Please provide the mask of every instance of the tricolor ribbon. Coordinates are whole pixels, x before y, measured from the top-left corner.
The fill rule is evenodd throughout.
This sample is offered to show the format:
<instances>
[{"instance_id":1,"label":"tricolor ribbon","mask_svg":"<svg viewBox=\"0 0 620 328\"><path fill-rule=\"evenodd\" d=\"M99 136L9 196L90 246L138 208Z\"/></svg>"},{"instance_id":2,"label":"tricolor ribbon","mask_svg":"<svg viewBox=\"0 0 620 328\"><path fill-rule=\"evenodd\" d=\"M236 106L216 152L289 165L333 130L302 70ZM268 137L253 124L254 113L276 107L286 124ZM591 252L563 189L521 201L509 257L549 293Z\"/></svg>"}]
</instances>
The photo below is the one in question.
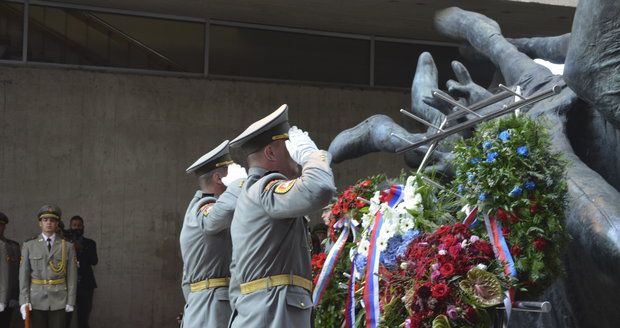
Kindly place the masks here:
<instances>
[{"instance_id":1,"label":"tricolor ribbon","mask_svg":"<svg viewBox=\"0 0 620 328\"><path fill-rule=\"evenodd\" d=\"M492 215L484 214L485 225L491 241L496 258L501 262L504 268L504 272L506 276L516 277L517 273L513 259L511 255L506 241L503 235L501 221L495 219ZM510 317L512 302L514 298L514 290L506 291L506 299L505 297L504 302L508 320Z\"/></svg>"},{"instance_id":2,"label":"tricolor ribbon","mask_svg":"<svg viewBox=\"0 0 620 328\"><path fill-rule=\"evenodd\" d=\"M320 302L328 286L337 263L341 256L348 237L351 230L355 230L355 228L351 227L352 224L350 219L345 217L341 219L334 224L334 228L342 228L340 235L330 250L327 256L316 283L313 293L314 306L317 306Z\"/></svg>"},{"instance_id":3,"label":"tricolor ribbon","mask_svg":"<svg viewBox=\"0 0 620 328\"><path fill-rule=\"evenodd\" d=\"M356 318L355 309L356 304L355 295L355 284L357 272L356 265L355 265L358 255L357 253L353 259L351 267L351 271L347 288L347 297L345 305L345 328L355 328L355 323Z\"/></svg>"},{"instance_id":4,"label":"tricolor ribbon","mask_svg":"<svg viewBox=\"0 0 620 328\"><path fill-rule=\"evenodd\" d=\"M363 294L363 300L365 305L366 317L366 328L377 328L380 318L379 289L378 272L379 268L380 252L377 246L380 233L383 223L383 213L379 210L375 217L374 225L370 234L370 243L368 253L365 277L365 282ZM404 199L403 185L393 185L387 192L383 199L391 209Z\"/></svg>"}]
</instances>

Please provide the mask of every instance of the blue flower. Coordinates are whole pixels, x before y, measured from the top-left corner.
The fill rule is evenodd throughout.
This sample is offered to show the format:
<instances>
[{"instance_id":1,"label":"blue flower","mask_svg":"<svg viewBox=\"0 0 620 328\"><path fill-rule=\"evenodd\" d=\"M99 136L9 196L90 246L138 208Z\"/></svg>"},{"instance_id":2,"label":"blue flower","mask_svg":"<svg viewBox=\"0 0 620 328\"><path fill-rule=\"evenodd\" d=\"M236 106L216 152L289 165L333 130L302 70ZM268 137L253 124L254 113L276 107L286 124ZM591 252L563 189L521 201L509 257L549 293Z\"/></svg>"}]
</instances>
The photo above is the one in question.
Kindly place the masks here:
<instances>
[{"instance_id":1,"label":"blue flower","mask_svg":"<svg viewBox=\"0 0 620 328\"><path fill-rule=\"evenodd\" d=\"M521 196L521 195L523 191L521 187L519 186L515 186L509 194L509 196L513 197L517 197Z\"/></svg>"},{"instance_id":2,"label":"blue flower","mask_svg":"<svg viewBox=\"0 0 620 328\"><path fill-rule=\"evenodd\" d=\"M500 133L499 132L498 138L505 142L510 138L510 134L508 130L505 130Z\"/></svg>"},{"instance_id":3,"label":"blue flower","mask_svg":"<svg viewBox=\"0 0 620 328\"><path fill-rule=\"evenodd\" d=\"M364 274L367 261L367 257L358 254L355 258L354 264L356 268L357 272Z\"/></svg>"},{"instance_id":4,"label":"blue flower","mask_svg":"<svg viewBox=\"0 0 620 328\"><path fill-rule=\"evenodd\" d=\"M402 237L399 235L395 235L388 240L388 244L385 251L381 252L380 257L380 262L387 268L391 270L395 269L396 267L397 252L398 248L402 242Z\"/></svg>"},{"instance_id":5,"label":"blue flower","mask_svg":"<svg viewBox=\"0 0 620 328\"><path fill-rule=\"evenodd\" d=\"M483 202L487 200L488 196L488 193L484 192L482 192L481 194L480 192L479 199L479 200Z\"/></svg>"},{"instance_id":6,"label":"blue flower","mask_svg":"<svg viewBox=\"0 0 620 328\"><path fill-rule=\"evenodd\" d=\"M473 182L475 178L475 174L471 172L466 172L467 178L467 179L469 182Z\"/></svg>"},{"instance_id":7,"label":"blue flower","mask_svg":"<svg viewBox=\"0 0 620 328\"><path fill-rule=\"evenodd\" d=\"M534 190L536 186L536 184L532 181L528 181L524 183L524 187L529 190Z\"/></svg>"},{"instance_id":8,"label":"blue flower","mask_svg":"<svg viewBox=\"0 0 620 328\"><path fill-rule=\"evenodd\" d=\"M529 155L529 151L527 147L528 146L519 146L516 151L518 155L525 157Z\"/></svg>"},{"instance_id":9,"label":"blue flower","mask_svg":"<svg viewBox=\"0 0 620 328\"><path fill-rule=\"evenodd\" d=\"M470 162L470 163L475 165L479 163L480 163L480 162L482 159L478 157L475 157L471 159Z\"/></svg>"},{"instance_id":10,"label":"blue flower","mask_svg":"<svg viewBox=\"0 0 620 328\"><path fill-rule=\"evenodd\" d=\"M464 188L462 184L459 184L457 187L457 192L458 194L462 194L464 190Z\"/></svg>"},{"instance_id":11,"label":"blue flower","mask_svg":"<svg viewBox=\"0 0 620 328\"><path fill-rule=\"evenodd\" d=\"M483 143L483 149L487 150L491 148L493 144L492 141L486 141L484 142Z\"/></svg>"},{"instance_id":12,"label":"blue flower","mask_svg":"<svg viewBox=\"0 0 620 328\"><path fill-rule=\"evenodd\" d=\"M488 163L492 163L496 160L495 159L499 154L496 152L491 152L487 154L486 162Z\"/></svg>"}]
</instances>

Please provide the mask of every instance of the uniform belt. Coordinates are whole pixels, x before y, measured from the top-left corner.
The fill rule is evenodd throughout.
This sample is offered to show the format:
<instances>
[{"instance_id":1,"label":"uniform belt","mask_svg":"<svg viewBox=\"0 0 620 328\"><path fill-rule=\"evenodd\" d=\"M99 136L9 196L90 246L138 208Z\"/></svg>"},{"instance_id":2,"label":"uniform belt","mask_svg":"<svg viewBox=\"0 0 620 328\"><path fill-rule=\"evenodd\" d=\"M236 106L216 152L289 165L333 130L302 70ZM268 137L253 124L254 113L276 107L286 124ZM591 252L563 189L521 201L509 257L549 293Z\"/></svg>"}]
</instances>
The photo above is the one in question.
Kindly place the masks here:
<instances>
[{"instance_id":1,"label":"uniform belt","mask_svg":"<svg viewBox=\"0 0 620 328\"><path fill-rule=\"evenodd\" d=\"M221 287L225 287L229 285L230 278L228 277L224 277L226 278L218 278L208 279L193 283L190 284L190 288L191 292L196 292L211 288Z\"/></svg>"},{"instance_id":2,"label":"uniform belt","mask_svg":"<svg viewBox=\"0 0 620 328\"><path fill-rule=\"evenodd\" d=\"M66 282L65 278L61 278L59 279L48 279L50 280L33 279L32 278L31 283L37 285L56 285L63 284Z\"/></svg>"},{"instance_id":3,"label":"uniform belt","mask_svg":"<svg viewBox=\"0 0 620 328\"><path fill-rule=\"evenodd\" d=\"M313 285L311 281L305 278L296 275L288 274L281 274L251 281L240 285L240 289L242 294L247 294L264 289L277 286L290 285L301 287L311 292Z\"/></svg>"}]
</instances>

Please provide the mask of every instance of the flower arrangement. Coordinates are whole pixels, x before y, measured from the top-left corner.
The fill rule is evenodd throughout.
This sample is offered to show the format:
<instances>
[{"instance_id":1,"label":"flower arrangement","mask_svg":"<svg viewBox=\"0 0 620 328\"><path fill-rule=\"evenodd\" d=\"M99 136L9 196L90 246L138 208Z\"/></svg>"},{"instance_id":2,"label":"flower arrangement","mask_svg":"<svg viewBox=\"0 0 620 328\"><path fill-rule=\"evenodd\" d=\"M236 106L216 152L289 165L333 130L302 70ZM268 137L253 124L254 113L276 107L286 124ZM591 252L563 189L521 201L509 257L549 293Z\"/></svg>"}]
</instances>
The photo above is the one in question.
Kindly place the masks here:
<instances>
[{"instance_id":1,"label":"flower arrangement","mask_svg":"<svg viewBox=\"0 0 620 328\"><path fill-rule=\"evenodd\" d=\"M393 299L388 303L402 302L401 306L406 310L399 313L385 312L382 320L385 327L401 325L407 328L434 327L438 324L443 324L443 327L488 327L488 316L485 309L501 303L503 299L503 292L509 282L497 279L501 269L494 257L491 245L474 234L463 224L442 226L433 233L427 233L414 240L408 248L405 256L399 259L399 269L385 277L385 285L392 289Z\"/></svg>"},{"instance_id":2,"label":"flower arrangement","mask_svg":"<svg viewBox=\"0 0 620 328\"><path fill-rule=\"evenodd\" d=\"M454 164L457 171L454 187L468 205L477 206L480 212L489 215L502 222L504 236L510 250L521 286L521 291L527 292L524 297L535 296L550 284L561 272L561 252L568 237L564 228L564 212L566 185L564 176L566 164L559 154L551 152L549 137L541 123L525 117L511 116L481 124L472 138L458 142L455 148Z\"/></svg>"}]
</instances>

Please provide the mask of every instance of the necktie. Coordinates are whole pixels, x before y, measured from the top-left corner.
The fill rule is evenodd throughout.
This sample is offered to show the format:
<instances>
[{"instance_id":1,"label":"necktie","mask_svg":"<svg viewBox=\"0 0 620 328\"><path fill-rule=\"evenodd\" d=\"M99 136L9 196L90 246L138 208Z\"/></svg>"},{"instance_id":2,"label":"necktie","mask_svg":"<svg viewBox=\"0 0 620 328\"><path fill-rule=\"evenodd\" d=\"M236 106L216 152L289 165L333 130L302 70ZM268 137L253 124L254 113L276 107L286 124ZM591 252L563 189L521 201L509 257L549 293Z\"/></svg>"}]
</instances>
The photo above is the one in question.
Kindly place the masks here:
<instances>
[{"instance_id":1,"label":"necktie","mask_svg":"<svg viewBox=\"0 0 620 328\"><path fill-rule=\"evenodd\" d=\"M48 246L47 244L48 251L51 251L51 238L48 238L47 240Z\"/></svg>"}]
</instances>

